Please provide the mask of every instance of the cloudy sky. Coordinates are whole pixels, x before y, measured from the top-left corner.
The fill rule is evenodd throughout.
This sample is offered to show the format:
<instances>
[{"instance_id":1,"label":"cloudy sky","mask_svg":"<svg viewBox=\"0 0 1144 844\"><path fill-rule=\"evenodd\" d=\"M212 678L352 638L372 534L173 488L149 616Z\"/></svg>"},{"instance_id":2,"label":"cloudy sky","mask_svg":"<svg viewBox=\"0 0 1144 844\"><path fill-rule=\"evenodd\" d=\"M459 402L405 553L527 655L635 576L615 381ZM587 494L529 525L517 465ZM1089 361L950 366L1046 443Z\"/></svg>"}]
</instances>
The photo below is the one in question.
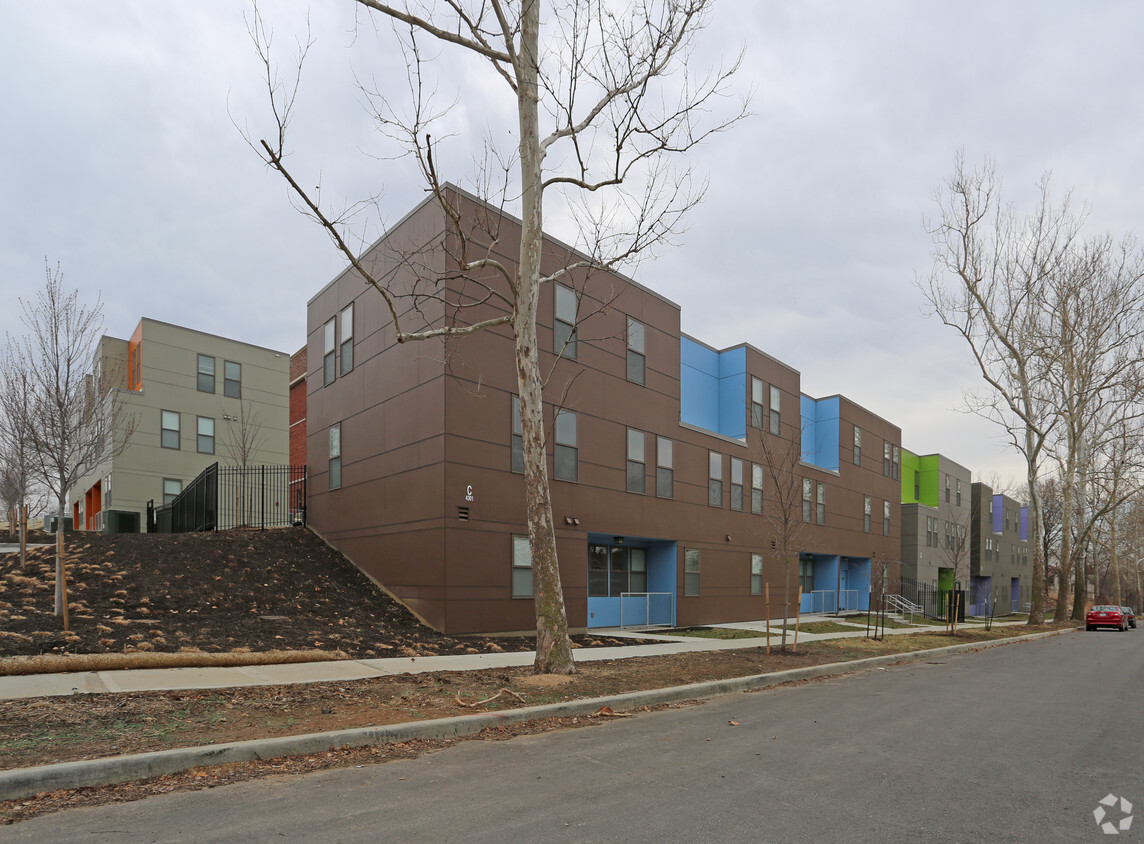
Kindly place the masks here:
<instances>
[{"instance_id":1,"label":"cloudy sky","mask_svg":"<svg viewBox=\"0 0 1144 844\"><path fill-rule=\"evenodd\" d=\"M905 447L920 453L940 451L983 475L1018 476L1020 463L986 424L959 412L963 390L978 383L967 352L950 330L927 318L915 281L931 272L931 247L923 222L959 147L971 162L994 158L1009 199L1026 204L1040 174L1092 204L1091 232L1141 232L1144 157L1144 5L1134 2L841 2L721 0L693 60L700 68L745 48L740 90L755 89L751 119L699 149L692 158L711 186L680 243L638 266L635 278L681 305L683 330L717 348L748 342L800 369L804 391L815 396L842 393L902 427ZM0 331L19 331L17 299L43 284L45 258L90 300L102 294L107 333L126 337L144 315L290 352L304 343L305 301L339 271L341 262L323 232L292 209L284 186L247 147L236 123L258 138L269 131L264 85L242 16L250 7L234 0L22 3L0 0L0 165ZM413 163L395 159L361 107L355 75L400 98L406 81L388 29L354 31L354 4L326 2L308 10L313 46L300 92L291 159L332 205L379 194L378 206L358 219L364 237L372 238L423 198ZM442 50L439 97L459 103L444 176L471 185L473 148L487 126L513 114L504 87ZM277 0L263 9L284 59L306 29L306 4Z\"/></svg>"}]
</instances>

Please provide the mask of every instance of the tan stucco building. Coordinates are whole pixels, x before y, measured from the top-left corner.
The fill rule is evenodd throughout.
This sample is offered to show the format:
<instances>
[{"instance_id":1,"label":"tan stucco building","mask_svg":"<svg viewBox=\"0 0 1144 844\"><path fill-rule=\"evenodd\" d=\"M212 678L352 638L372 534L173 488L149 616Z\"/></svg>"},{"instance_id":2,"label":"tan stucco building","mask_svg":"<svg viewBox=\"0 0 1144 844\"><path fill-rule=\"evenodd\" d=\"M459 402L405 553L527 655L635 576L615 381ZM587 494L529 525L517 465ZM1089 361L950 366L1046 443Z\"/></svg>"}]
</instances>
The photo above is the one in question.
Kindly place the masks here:
<instances>
[{"instance_id":1,"label":"tan stucco building","mask_svg":"<svg viewBox=\"0 0 1144 844\"><path fill-rule=\"evenodd\" d=\"M288 408L289 354L143 317L129 340L103 336L95 364L102 370L104 383L112 384L120 404L114 437L118 444L130 430L125 449L79 481L68 494L76 529L146 530L147 503L159 505L169 501L210 464L280 465L288 462Z\"/></svg>"}]
</instances>

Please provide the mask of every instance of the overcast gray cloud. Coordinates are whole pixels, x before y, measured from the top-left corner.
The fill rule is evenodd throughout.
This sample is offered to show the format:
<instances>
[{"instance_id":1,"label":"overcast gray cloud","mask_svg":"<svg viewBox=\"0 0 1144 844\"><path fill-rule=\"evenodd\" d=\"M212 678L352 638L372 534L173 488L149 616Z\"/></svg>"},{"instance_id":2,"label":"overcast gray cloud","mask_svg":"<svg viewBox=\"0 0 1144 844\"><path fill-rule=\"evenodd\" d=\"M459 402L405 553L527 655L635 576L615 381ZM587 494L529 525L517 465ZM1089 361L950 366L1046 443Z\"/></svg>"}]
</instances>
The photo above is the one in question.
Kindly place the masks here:
<instances>
[{"instance_id":1,"label":"overcast gray cloud","mask_svg":"<svg viewBox=\"0 0 1144 844\"><path fill-rule=\"evenodd\" d=\"M993 428L953 410L977 382L966 351L949 330L923 317L915 276L928 274L932 259L922 220L959 147L972 162L993 156L1012 200L1026 202L1039 175L1052 170L1054 186L1093 204L1092 230L1139 231L1144 121L1140 40L1144 7L1132 2L1053 3L765 2L723 0L695 58L703 67L746 47L741 86L756 86L752 119L701 148L693 158L711 186L680 244L639 265L634 277L680 304L684 330L715 347L749 342L801 370L806 393L842 393L901 426L906 448L942 452L982 473L1019 474L1019 460L998 446ZM305 303L343 264L320 229L293 210L279 178L265 170L232 123L232 117L256 136L267 131L265 95L243 20L244 4L221 0L187 2L5 4L0 50L4 124L0 145L5 200L0 215L0 330L18 331L14 298L42 283L44 257L62 264L67 282L92 297L102 290L108 332L124 337L144 315L292 352L304 343ZM294 135L295 167L321 181L327 199L382 194L376 213L360 218L366 238L400 217L424 196L411 162L389 160L352 83L354 75L399 98L405 87L402 65L386 37L354 31L355 10L348 2L309 10L315 45L308 62ZM467 184L476 143L511 110L497 82L443 50L441 101L460 97L442 169L449 179ZM264 8L282 50L304 35L307 6L292 0Z\"/></svg>"}]
</instances>

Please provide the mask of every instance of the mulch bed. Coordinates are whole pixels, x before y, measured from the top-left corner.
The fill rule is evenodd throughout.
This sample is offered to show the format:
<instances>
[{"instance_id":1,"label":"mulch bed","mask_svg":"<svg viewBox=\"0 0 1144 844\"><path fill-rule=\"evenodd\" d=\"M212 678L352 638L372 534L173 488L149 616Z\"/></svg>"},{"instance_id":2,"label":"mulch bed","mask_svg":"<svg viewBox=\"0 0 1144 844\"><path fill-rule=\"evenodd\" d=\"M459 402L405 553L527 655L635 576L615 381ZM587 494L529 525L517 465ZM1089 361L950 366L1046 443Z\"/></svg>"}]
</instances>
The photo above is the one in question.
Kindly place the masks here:
<instances>
[{"instance_id":1,"label":"mulch bed","mask_svg":"<svg viewBox=\"0 0 1144 844\"><path fill-rule=\"evenodd\" d=\"M243 529L203 534L66 534L70 631L63 631L62 619L54 615L54 547L30 548L23 567L17 553L0 554L0 656L198 651L213 652L292 650L340 651L354 658L368 658L534 650L534 638L448 637L427 627L307 528L289 528L263 531ZM589 635L577 637L574 643L582 647L631 644L631 640L613 640ZM54 542L54 536L32 537Z\"/></svg>"}]
</instances>

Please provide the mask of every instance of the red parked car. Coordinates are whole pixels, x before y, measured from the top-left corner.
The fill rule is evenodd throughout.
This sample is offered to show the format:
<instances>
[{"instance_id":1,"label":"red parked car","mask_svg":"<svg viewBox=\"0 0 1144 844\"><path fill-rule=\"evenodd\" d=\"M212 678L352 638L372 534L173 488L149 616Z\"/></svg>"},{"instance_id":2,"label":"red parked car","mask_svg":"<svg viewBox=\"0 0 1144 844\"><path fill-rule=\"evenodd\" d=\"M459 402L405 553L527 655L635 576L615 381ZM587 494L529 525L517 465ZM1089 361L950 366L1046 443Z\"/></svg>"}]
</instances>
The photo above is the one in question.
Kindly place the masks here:
<instances>
[{"instance_id":1,"label":"red parked car","mask_svg":"<svg viewBox=\"0 0 1144 844\"><path fill-rule=\"evenodd\" d=\"M1128 620L1121 607L1112 605L1099 605L1094 607L1086 614L1086 630L1091 631L1101 627L1112 627L1125 632L1128 628Z\"/></svg>"}]
</instances>

